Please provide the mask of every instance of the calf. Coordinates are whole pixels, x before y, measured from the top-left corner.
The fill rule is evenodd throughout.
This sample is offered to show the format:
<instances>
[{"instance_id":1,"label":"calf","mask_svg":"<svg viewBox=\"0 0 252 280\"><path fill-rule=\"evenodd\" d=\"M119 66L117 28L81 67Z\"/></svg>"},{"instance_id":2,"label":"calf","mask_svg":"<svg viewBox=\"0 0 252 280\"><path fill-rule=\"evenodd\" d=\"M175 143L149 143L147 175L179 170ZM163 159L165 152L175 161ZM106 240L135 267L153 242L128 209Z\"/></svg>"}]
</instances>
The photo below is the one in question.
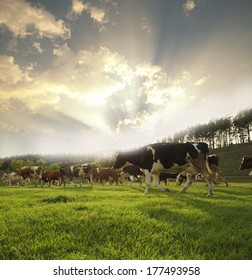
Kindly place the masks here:
<instances>
[{"instance_id":1,"label":"calf","mask_svg":"<svg viewBox=\"0 0 252 280\"><path fill-rule=\"evenodd\" d=\"M142 180L142 178L144 175L143 171L137 166L132 164L127 164L129 165L124 166L121 173L121 176L125 177L129 177L129 181L131 182L131 187L135 179L141 186Z\"/></svg>"},{"instance_id":2,"label":"calf","mask_svg":"<svg viewBox=\"0 0 252 280\"><path fill-rule=\"evenodd\" d=\"M103 181L112 182L116 182L116 185L118 185L118 182L122 183L120 179L118 174L111 168L96 168L92 173L98 182L103 183L105 182Z\"/></svg>"},{"instance_id":3,"label":"calf","mask_svg":"<svg viewBox=\"0 0 252 280\"><path fill-rule=\"evenodd\" d=\"M181 185L183 182L187 180L187 174L184 170L183 172L179 173L176 178L176 183L177 185Z\"/></svg>"}]
</instances>

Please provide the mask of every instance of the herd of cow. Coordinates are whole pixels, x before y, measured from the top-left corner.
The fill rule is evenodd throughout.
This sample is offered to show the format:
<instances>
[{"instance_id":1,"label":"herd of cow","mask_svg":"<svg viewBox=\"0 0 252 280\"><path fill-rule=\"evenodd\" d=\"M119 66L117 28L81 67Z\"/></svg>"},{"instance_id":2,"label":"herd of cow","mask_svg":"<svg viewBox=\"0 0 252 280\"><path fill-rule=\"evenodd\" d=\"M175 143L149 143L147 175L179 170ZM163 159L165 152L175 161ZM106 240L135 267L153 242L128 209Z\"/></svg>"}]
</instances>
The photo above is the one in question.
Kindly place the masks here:
<instances>
[{"instance_id":1,"label":"herd of cow","mask_svg":"<svg viewBox=\"0 0 252 280\"><path fill-rule=\"evenodd\" d=\"M151 144L130 152L119 152L116 157L113 167L109 168L92 168L90 164L78 164L62 167L58 170L44 172L41 166L29 166L23 167L15 171L2 176L2 180L9 186L18 182L22 185L30 184L30 179L37 179L36 186L41 183L42 187L47 182L50 187L51 183L65 184L65 180L69 179L72 184L74 178L79 178L81 187L84 180L88 180L93 186L93 182L97 182L101 183L108 182L113 183L113 182L122 184L122 180L129 180L132 186L133 181L138 181L141 185L144 176L146 185L145 193L148 194L151 181L162 190L169 191L169 189L160 187L160 182L164 181L166 185L169 178L176 178L177 185L181 185L183 181L187 181L180 191L182 194L195 180L204 179L208 185L208 196L212 196L212 183L214 183L219 175L228 187L226 179L219 167L218 155L209 155L209 149L207 144L202 142L198 143L159 143ZM241 164L240 169L248 169L252 168L252 157L243 157Z\"/></svg>"}]
</instances>

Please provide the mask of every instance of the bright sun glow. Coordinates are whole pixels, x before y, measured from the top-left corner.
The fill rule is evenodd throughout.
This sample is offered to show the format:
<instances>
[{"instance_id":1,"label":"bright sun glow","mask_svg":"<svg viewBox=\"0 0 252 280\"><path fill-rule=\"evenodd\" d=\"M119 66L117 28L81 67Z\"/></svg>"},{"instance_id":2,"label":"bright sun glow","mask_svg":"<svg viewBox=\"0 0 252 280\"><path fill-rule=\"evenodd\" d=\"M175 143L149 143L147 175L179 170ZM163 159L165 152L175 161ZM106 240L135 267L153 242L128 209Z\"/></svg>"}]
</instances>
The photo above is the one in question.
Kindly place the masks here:
<instances>
[{"instance_id":1,"label":"bright sun glow","mask_svg":"<svg viewBox=\"0 0 252 280\"><path fill-rule=\"evenodd\" d=\"M90 152L101 151L106 152L137 146L165 138L191 125L206 122L213 118L231 115L248 106L252 91L251 78L252 73L251 52L251 2L245 0L242 5L236 4L232 5L226 0L221 4L216 1L143 1L119 1L115 0L97 1L70 1L62 0L62 6L57 6L56 1L48 5L42 1L20 0L0 1L0 30L1 34L0 55L0 156L29 153L53 153ZM13 18L18 18L18 24L14 23Z\"/></svg>"}]
</instances>

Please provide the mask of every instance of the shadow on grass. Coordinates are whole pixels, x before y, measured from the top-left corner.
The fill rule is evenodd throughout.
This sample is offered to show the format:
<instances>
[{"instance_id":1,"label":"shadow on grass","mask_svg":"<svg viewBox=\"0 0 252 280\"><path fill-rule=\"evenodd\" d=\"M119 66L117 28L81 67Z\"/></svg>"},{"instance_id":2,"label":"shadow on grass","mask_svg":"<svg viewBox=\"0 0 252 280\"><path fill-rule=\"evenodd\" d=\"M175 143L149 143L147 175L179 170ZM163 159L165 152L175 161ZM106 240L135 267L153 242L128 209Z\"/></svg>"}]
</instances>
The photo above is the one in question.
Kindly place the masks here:
<instances>
[{"instance_id":1,"label":"shadow on grass","mask_svg":"<svg viewBox=\"0 0 252 280\"><path fill-rule=\"evenodd\" d=\"M75 198L73 198L65 196L59 195L59 196L52 198L46 198L41 200L42 203L64 203L71 202L75 201Z\"/></svg>"},{"instance_id":2,"label":"shadow on grass","mask_svg":"<svg viewBox=\"0 0 252 280\"><path fill-rule=\"evenodd\" d=\"M252 227L251 223L252 217L252 206L249 202L249 196L244 198L244 194L240 199L238 190L224 190L222 189L211 198L203 197L193 194L175 195L165 202L162 198L159 204L156 200L149 201L145 204L139 205L139 210L151 220L156 220L158 224L163 225L164 228L172 228L182 236L182 239L176 241L181 251L190 251L190 254L205 259L252 259L252 239L251 235ZM186 255L184 252L182 255Z\"/></svg>"}]
</instances>

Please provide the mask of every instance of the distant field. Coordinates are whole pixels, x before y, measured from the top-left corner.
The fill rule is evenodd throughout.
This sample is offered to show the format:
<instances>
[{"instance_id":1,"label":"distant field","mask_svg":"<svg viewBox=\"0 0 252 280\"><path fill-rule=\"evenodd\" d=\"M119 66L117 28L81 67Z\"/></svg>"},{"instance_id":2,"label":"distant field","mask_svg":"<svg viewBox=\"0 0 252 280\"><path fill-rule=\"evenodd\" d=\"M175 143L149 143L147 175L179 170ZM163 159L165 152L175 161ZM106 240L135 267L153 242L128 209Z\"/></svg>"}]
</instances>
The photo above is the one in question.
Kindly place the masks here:
<instances>
[{"instance_id":1,"label":"distant field","mask_svg":"<svg viewBox=\"0 0 252 280\"><path fill-rule=\"evenodd\" d=\"M66 187L8 187L0 186L0 259L88 259L209 259L242 259L252 259L252 178L241 177L230 180L230 187L226 187L221 183L214 188L214 195L211 199L206 197L207 189L204 183L197 182L182 195L177 194L179 189L172 181L169 187L171 192L161 192L152 186L149 195L143 195L144 188L137 185L130 186L103 186L95 184L93 188L87 185L80 187L67 185Z\"/></svg>"}]
</instances>

